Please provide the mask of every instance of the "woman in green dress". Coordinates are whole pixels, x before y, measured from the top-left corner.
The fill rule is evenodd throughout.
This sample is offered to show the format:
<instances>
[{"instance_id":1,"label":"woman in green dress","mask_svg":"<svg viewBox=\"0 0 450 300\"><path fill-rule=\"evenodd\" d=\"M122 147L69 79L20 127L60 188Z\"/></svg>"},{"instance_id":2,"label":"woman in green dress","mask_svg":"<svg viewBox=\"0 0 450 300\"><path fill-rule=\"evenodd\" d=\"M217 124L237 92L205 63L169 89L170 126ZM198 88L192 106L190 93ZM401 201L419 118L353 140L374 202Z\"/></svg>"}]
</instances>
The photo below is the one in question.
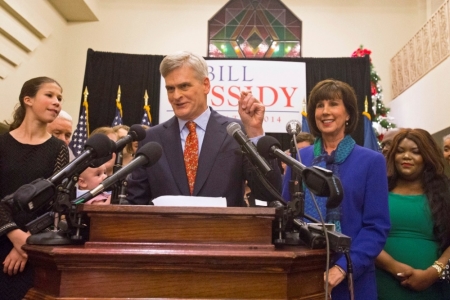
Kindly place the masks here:
<instances>
[{"instance_id":1,"label":"woman in green dress","mask_svg":"<svg viewBox=\"0 0 450 300\"><path fill-rule=\"evenodd\" d=\"M379 299L411 300L418 299L450 299L450 285L439 280L444 267L450 259L450 190L449 181L444 172L444 162L442 154L438 146L429 133L422 129L402 129L395 137L391 148L387 156L387 166L389 190L389 206L391 222L391 229L385 247L376 259L378 295Z\"/></svg>"}]
</instances>

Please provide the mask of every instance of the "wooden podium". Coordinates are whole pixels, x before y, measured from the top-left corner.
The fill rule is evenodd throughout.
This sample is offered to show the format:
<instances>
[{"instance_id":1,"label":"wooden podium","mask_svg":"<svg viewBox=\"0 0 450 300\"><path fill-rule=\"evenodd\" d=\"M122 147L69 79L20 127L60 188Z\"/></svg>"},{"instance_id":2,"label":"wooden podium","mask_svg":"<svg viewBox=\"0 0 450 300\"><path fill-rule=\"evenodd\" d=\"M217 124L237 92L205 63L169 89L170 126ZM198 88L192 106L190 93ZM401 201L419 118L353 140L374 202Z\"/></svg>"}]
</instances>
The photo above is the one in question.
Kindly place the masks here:
<instances>
[{"instance_id":1,"label":"wooden podium","mask_svg":"<svg viewBox=\"0 0 450 300\"><path fill-rule=\"evenodd\" d=\"M29 260L35 269L34 287L26 294L26 299L136 299L324 299L323 282L323 273L326 259L325 250L311 250L301 246L277 248L272 244L272 228L276 213L275 208L206 208L184 207L129 206L113 205L105 206L85 205L79 209L90 217L89 241L81 246L49 246L25 245Z\"/></svg>"}]
</instances>

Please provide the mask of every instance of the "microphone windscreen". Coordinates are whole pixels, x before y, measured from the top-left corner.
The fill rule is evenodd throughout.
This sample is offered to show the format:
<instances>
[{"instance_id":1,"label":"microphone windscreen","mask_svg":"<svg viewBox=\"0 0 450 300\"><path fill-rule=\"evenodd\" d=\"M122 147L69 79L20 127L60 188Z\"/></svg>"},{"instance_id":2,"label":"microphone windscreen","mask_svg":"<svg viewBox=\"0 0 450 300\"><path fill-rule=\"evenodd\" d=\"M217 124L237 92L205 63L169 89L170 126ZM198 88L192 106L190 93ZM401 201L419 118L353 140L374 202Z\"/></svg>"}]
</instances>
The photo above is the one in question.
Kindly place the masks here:
<instances>
[{"instance_id":1,"label":"microphone windscreen","mask_svg":"<svg viewBox=\"0 0 450 300\"><path fill-rule=\"evenodd\" d=\"M279 141L275 138L271 136L264 136L259 139L259 140L257 144L257 149L258 153L266 159L269 159L274 158L272 151L271 152L272 147L281 148Z\"/></svg>"},{"instance_id":2,"label":"microphone windscreen","mask_svg":"<svg viewBox=\"0 0 450 300\"><path fill-rule=\"evenodd\" d=\"M296 120L289 120L286 125L286 129L287 133L291 134L295 134L296 135L301 132L301 125L300 121Z\"/></svg>"},{"instance_id":3,"label":"microphone windscreen","mask_svg":"<svg viewBox=\"0 0 450 300\"><path fill-rule=\"evenodd\" d=\"M112 159L112 153L103 157L101 157L94 159L90 162L89 167L93 168L97 168L104 164L105 163Z\"/></svg>"},{"instance_id":4,"label":"microphone windscreen","mask_svg":"<svg viewBox=\"0 0 450 300\"><path fill-rule=\"evenodd\" d=\"M149 167L156 163L160 158L162 154L162 148L160 144L156 142L148 142L138 149L137 154L136 152L136 157L140 155L144 156L148 159L148 163L144 166Z\"/></svg>"},{"instance_id":5,"label":"microphone windscreen","mask_svg":"<svg viewBox=\"0 0 450 300\"><path fill-rule=\"evenodd\" d=\"M84 146L84 149L91 148L93 153L91 157L96 158L103 157L111 153L111 145L112 147L111 141L107 135L103 134L94 134L87 140Z\"/></svg>"},{"instance_id":6,"label":"microphone windscreen","mask_svg":"<svg viewBox=\"0 0 450 300\"><path fill-rule=\"evenodd\" d=\"M135 124L130 127L128 134L132 136L133 137L133 141L139 141L143 140L146 136L146 133L144 128L139 124Z\"/></svg>"},{"instance_id":7,"label":"microphone windscreen","mask_svg":"<svg viewBox=\"0 0 450 300\"><path fill-rule=\"evenodd\" d=\"M330 177L330 184L329 182L330 190L330 195L328 199L326 204L326 208L337 208L341 203L343 199L343 188L340 179L335 176L331 176L333 177Z\"/></svg>"},{"instance_id":8,"label":"microphone windscreen","mask_svg":"<svg viewBox=\"0 0 450 300\"><path fill-rule=\"evenodd\" d=\"M114 141L110 139L110 149L109 147L110 151L108 154L107 154L104 156L109 155L116 151L116 142L114 142Z\"/></svg>"},{"instance_id":9,"label":"microphone windscreen","mask_svg":"<svg viewBox=\"0 0 450 300\"><path fill-rule=\"evenodd\" d=\"M241 127L238 123L234 122L231 122L231 123L227 125L227 133L231 136L235 136L233 135L237 132L236 131L241 129Z\"/></svg>"}]
</instances>

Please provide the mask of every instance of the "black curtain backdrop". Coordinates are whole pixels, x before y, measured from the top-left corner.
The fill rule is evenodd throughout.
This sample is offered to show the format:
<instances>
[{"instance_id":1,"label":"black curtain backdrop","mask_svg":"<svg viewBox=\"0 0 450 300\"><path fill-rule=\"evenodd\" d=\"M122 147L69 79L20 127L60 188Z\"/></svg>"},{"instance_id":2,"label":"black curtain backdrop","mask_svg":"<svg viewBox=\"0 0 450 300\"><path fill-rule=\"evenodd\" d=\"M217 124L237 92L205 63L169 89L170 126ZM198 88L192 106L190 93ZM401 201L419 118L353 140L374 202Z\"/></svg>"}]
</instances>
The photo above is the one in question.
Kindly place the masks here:
<instances>
[{"instance_id":1,"label":"black curtain backdrop","mask_svg":"<svg viewBox=\"0 0 450 300\"><path fill-rule=\"evenodd\" d=\"M160 81L159 64L165 56L159 55L143 55L103 52L88 49L83 89L87 86L89 93L88 99L89 107L89 123L91 132L96 128L102 126L111 126L115 113L118 86L121 85L121 100L123 111L123 124L130 125L140 123L144 112L144 93L147 88L149 98L148 103L151 107L152 122L153 126L159 123L159 107ZM306 90L308 95L316 83L322 80L331 78L345 82L354 88L358 99L359 119L359 124L352 136L358 145L364 145L364 126L362 113L364 109L364 100L367 95L369 112L373 118L370 84L370 65L369 56L361 58L277 58L272 60L285 61L297 61L306 63ZM278 139L284 149L289 149L290 137L287 133L267 133ZM83 98L81 94L80 111ZM205 58L213 60L217 58Z\"/></svg>"},{"instance_id":2,"label":"black curtain backdrop","mask_svg":"<svg viewBox=\"0 0 450 300\"><path fill-rule=\"evenodd\" d=\"M140 124L144 113L143 105L145 104L144 95L146 89L149 97L148 102L151 108L152 122L153 125L158 124L159 120L159 103L160 79L159 66L164 56L160 55L143 55L101 52L88 49L85 73L83 84L83 92L86 86L89 93L88 97L89 113L88 119L90 132L99 127L104 126L111 126L115 114L117 94L119 85L121 89L121 100L123 112L123 124L127 125ZM82 94L80 106L80 114L84 96Z\"/></svg>"}]
</instances>

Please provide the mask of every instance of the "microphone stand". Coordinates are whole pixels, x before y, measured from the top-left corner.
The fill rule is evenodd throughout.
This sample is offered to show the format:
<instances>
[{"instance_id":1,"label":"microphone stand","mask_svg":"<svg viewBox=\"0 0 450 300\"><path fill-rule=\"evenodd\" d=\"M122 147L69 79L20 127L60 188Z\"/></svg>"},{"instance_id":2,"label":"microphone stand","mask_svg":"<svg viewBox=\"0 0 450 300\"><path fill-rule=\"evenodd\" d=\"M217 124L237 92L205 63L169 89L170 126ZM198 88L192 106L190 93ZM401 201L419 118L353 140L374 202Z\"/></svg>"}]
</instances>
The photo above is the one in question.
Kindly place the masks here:
<instances>
[{"instance_id":1,"label":"microphone stand","mask_svg":"<svg viewBox=\"0 0 450 300\"><path fill-rule=\"evenodd\" d=\"M303 226L296 222L296 217L304 215L304 203L303 182L301 176L291 170L291 174L288 187L289 187L289 192L291 197L291 201L287 204L291 209L290 216L288 218L292 220L293 224L288 227L298 227L298 230L294 230L286 231L286 238L285 243L287 244L296 245L300 244L300 240L305 240L305 235L309 237L304 229L308 227ZM291 138L290 148L289 150L291 158L296 159L298 153L296 148L295 141ZM307 240L314 240L311 238Z\"/></svg>"},{"instance_id":2,"label":"microphone stand","mask_svg":"<svg viewBox=\"0 0 450 300\"><path fill-rule=\"evenodd\" d=\"M126 182L125 184L124 180L119 180L118 182L113 185L112 189L111 200L111 204L119 204L123 201L120 200L122 199L125 193L125 188ZM123 152L124 150L117 152L115 164L113 167L113 173L115 173L121 169L123 165Z\"/></svg>"},{"instance_id":3,"label":"microphone stand","mask_svg":"<svg viewBox=\"0 0 450 300\"><path fill-rule=\"evenodd\" d=\"M298 214L301 216L305 215L304 214L304 199L303 184L301 176L291 170L291 178L289 182L289 189L291 197L291 201L297 201L299 206ZM293 159L296 159L298 152L294 140L291 140L290 154Z\"/></svg>"},{"instance_id":4,"label":"microphone stand","mask_svg":"<svg viewBox=\"0 0 450 300\"><path fill-rule=\"evenodd\" d=\"M58 245L81 244L85 242L79 234L79 230L85 226L81 222L81 216L78 216L75 211L75 207L70 203L71 193L75 187L75 185L78 180L78 175L74 174L70 179L66 179L56 188L57 192L56 198L52 206L52 211L46 213L25 225L32 235L27 238L27 244L46 245ZM67 223L67 228L64 229L60 228L62 215L66 217L65 220ZM53 224L54 226L54 230L41 232ZM77 228L76 234L71 236L70 235L73 228ZM75 222L75 218L79 218L77 222Z\"/></svg>"},{"instance_id":5,"label":"microphone stand","mask_svg":"<svg viewBox=\"0 0 450 300\"><path fill-rule=\"evenodd\" d=\"M276 208L276 214L277 218L274 222L273 231L273 241L276 246L280 246L286 244L297 245L301 243L300 238L289 239L287 243L286 235L294 229L292 228L297 228L302 236L308 237L307 242L303 242L313 249L324 248L325 244L323 235L316 233L310 231L304 222L297 219L299 217L303 217L319 224L318 220L304 213L304 209L303 205L300 205L300 199L296 199L286 203L279 193L272 185L260 169L256 166L252 164L259 180L274 198L274 201L269 202L268 206Z\"/></svg>"},{"instance_id":6,"label":"microphone stand","mask_svg":"<svg viewBox=\"0 0 450 300\"><path fill-rule=\"evenodd\" d=\"M127 183L128 185L127 179L128 175L125 179L121 180L120 185L120 191L118 197L118 204L122 204L125 203L126 199Z\"/></svg>"}]
</instances>

